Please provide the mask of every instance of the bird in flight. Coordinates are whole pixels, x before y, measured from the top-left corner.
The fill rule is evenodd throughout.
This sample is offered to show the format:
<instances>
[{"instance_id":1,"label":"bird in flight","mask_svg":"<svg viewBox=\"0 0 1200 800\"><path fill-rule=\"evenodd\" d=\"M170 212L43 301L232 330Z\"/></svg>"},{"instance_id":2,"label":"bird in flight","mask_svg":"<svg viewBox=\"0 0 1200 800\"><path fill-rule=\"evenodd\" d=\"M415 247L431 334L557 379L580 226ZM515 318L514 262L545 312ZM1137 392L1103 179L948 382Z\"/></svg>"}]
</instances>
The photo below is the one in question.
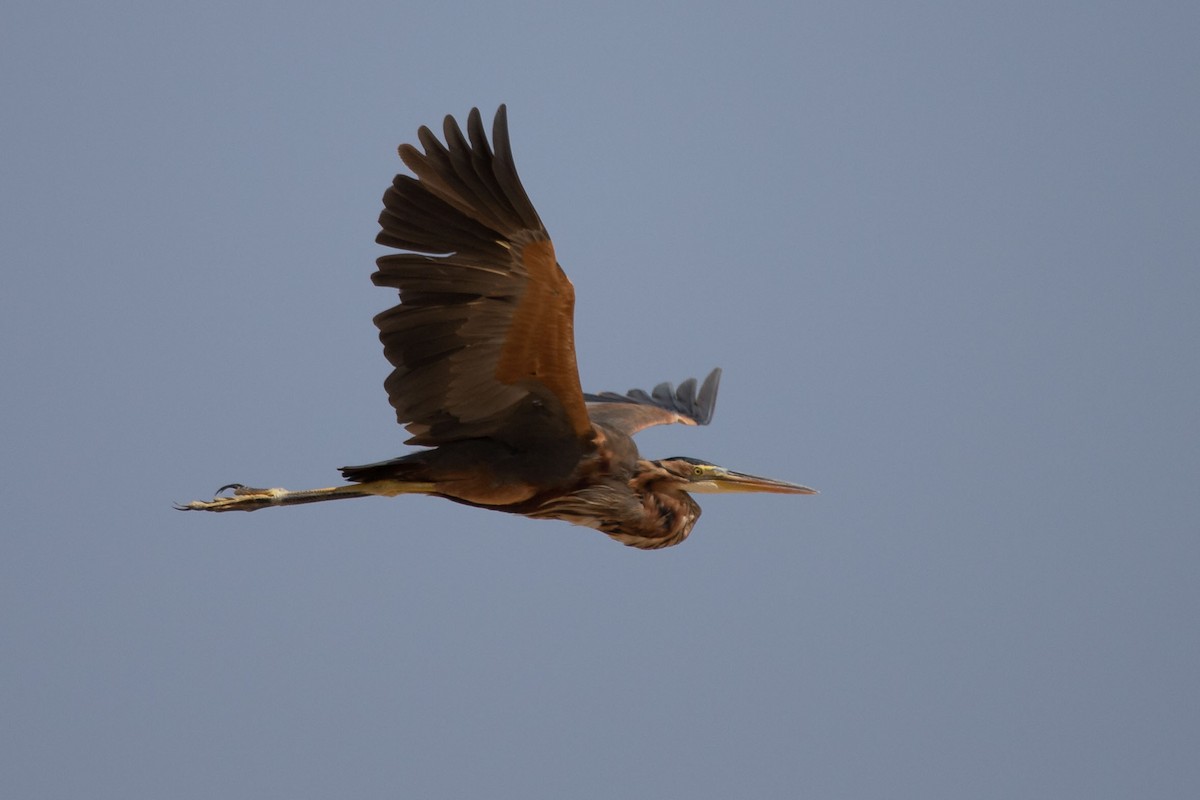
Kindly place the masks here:
<instances>
[{"instance_id":1,"label":"bird in flight","mask_svg":"<svg viewBox=\"0 0 1200 800\"><path fill-rule=\"evenodd\" d=\"M399 422L412 434L407 443L427 448L391 460L340 469L348 484L310 490L260 489L234 483L221 488L213 499L179 505L180 510L245 511L338 499L415 493L439 496L468 505L543 519L556 519L594 528L625 544L646 550L678 545L689 535L702 511L690 494L721 492L816 493L808 487L736 472L693 458L643 459L632 438L641 429L664 424L708 425L715 406L720 370L713 370L701 384L690 378L675 388L664 382L649 392L584 394L579 381L573 337L574 290L556 259L552 242L518 177L511 152L505 105L495 114L490 145L478 109L469 112L465 135L453 117L444 119L444 144L425 126L417 133L423 149L401 144L398 155L415 176L399 174L385 194L377 243L402 251L379 257L373 283L399 291L400 303L374 317L386 357L394 368L384 385Z\"/></svg>"}]
</instances>

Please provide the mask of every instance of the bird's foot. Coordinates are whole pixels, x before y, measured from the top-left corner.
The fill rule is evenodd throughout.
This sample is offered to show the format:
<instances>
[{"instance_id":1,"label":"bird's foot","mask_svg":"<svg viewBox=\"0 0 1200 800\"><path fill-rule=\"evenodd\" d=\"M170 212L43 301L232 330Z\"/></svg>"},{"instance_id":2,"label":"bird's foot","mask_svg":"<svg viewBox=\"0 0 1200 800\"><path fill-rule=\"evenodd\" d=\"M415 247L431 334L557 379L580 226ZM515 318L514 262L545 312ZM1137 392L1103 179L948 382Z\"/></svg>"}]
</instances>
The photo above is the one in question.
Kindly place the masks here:
<instances>
[{"instance_id":1,"label":"bird's foot","mask_svg":"<svg viewBox=\"0 0 1200 800\"><path fill-rule=\"evenodd\" d=\"M176 504L176 510L230 511L235 510L251 511L278 504L280 497L288 493L285 489L277 488L263 489L250 487L237 483L224 486L217 490L212 500L206 501L194 501L184 504ZM232 490L232 495L221 495L228 490Z\"/></svg>"}]
</instances>

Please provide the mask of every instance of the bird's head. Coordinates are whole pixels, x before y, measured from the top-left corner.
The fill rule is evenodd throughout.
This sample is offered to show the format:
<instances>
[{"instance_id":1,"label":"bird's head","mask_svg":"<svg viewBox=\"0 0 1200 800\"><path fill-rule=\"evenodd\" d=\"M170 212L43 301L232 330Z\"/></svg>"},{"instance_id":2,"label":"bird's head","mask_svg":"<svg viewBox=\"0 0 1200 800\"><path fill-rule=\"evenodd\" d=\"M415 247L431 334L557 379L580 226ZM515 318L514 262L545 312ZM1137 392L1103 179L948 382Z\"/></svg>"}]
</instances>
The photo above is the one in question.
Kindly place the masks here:
<instances>
[{"instance_id":1,"label":"bird's head","mask_svg":"<svg viewBox=\"0 0 1200 800\"><path fill-rule=\"evenodd\" d=\"M679 490L691 493L718 493L747 492L797 494L817 494L816 490L809 487L733 471L698 459L687 457L673 457L652 462L668 474Z\"/></svg>"}]
</instances>

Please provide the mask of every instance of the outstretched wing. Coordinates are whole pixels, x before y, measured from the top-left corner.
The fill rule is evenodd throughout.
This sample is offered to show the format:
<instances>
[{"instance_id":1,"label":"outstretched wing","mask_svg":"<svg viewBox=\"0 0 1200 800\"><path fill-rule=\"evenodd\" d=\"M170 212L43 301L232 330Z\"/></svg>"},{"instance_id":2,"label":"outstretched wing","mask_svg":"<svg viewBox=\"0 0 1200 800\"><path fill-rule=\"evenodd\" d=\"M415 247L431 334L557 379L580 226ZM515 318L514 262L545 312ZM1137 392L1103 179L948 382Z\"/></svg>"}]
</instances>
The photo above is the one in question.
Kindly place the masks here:
<instances>
[{"instance_id":1,"label":"outstretched wing","mask_svg":"<svg viewBox=\"0 0 1200 800\"><path fill-rule=\"evenodd\" d=\"M679 423L691 425L706 425L712 420L721 372L719 368L711 371L697 391L697 379L690 378L681 383L677 390L668 382L658 384L651 393L635 388L623 395L611 392L585 395L588 413L592 421L620 431L630 436L648 427L664 424Z\"/></svg>"},{"instance_id":2,"label":"outstretched wing","mask_svg":"<svg viewBox=\"0 0 1200 800\"><path fill-rule=\"evenodd\" d=\"M488 436L516 446L588 441L593 433L579 382L573 339L574 288L557 263L552 243L517 176L510 147L504 105L496 113L492 134L495 151L489 146L478 109L469 112L466 138L452 116L444 121L445 145L425 126L418 133L424 153L411 145L400 145L399 156L417 177L398 175L385 195L378 243L409 252L379 257L373 283L398 289L401 303L375 317L386 357L395 368L384 384L399 421L412 433L411 444L434 445Z\"/></svg>"}]
</instances>

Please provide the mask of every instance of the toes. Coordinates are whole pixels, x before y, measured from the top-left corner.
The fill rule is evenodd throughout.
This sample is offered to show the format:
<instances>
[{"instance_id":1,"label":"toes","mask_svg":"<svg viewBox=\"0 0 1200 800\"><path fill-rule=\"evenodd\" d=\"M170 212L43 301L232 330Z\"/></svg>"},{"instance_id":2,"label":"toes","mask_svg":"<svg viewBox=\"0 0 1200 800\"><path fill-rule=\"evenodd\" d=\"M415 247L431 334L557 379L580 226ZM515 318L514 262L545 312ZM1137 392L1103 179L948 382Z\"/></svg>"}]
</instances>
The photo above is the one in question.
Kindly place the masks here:
<instances>
[{"instance_id":1,"label":"toes","mask_svg":"<svg viewBox=\"0 0 1200 800\"><path fill-rule=\"evenodd\" d=\"M224 486L217 490L214 499L230 499L222 496L221 493L227 490L232 490L232 497L256 496L259 495L270 494L276 490L251 487L238 483L232 483Z\"/></svg>"},{"instance_id":2,"label":"toes","mask_svg":"<svg viewBox=\"0 0 1200 800\"><path fill-rule=\"evenodd\" d=\"M239 510L249 511L277 503L276 498L287 492L282 489L262 489L249 487L239 483L232 483L219 488L212 499L207 501L194 501L184 504L173 504L177 510L195 510L216 511ZM231 492L231 494L221 494L225 492Z\"/></svg>"}]
</instances>

